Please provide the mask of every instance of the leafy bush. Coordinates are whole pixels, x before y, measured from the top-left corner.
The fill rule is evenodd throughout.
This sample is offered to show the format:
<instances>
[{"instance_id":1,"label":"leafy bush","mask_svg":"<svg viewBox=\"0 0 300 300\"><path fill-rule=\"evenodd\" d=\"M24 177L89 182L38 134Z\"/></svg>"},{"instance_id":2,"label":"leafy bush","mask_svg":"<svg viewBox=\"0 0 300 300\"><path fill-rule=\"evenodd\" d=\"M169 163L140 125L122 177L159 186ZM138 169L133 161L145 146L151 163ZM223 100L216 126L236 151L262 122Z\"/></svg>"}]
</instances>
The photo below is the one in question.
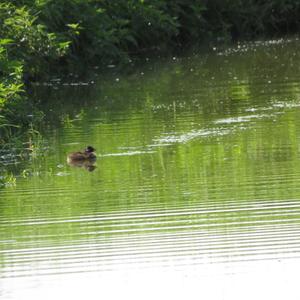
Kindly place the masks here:
<instances>
[{"instance_id":1,"label":"leafy bush","mask_svg":"<svg viewBox=\"0 0 300 300\"><path fill-rule=\"evenodd\" d=\"M24 107L28 107L29 100L24 91L24 82L40 78L64 69L68 71L72 67L77 65L119 63L126 61L132 56L151 50L177 49L185 46L201 44L205 40L214 39L222 37L233 38L252 38L258 35L289 33L297 32L300 28L300 0L269 0L265 1L253 0L178 0L171 1L159 0L66 0L62 1L52 0L2 0L0 4L0 133L4 130L8 137L16 126L29 123L24 112Z\"/></svg>"},{"instance_id":2,"label":"leafy bush","mask_svg":"<svg viewBox=\"0 0 300 300\"><path fill-rule=\"evenodd\" d=\"M27 98L24 92L24 79L28 76L39 76L45 72L51 64L51 62L55 61L66 54L68 50L69 42L55 34L47 31L45 26L37 23L37 16L32 15L29 9L25 7L17 7L10 3L0 3L0 132L2 141L8 138L21 125L26 125L28 121L25 114L28 113L28 105L26 105Z\"/></svg>"}]
</instances>

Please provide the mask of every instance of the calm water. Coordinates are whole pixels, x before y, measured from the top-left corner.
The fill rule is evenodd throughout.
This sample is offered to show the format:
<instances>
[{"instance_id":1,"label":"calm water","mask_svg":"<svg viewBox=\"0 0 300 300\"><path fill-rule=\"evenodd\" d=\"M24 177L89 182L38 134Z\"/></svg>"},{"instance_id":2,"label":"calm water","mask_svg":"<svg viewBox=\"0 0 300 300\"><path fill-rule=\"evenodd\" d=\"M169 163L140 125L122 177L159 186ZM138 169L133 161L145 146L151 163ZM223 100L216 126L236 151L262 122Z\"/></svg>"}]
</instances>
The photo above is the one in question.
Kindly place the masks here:
<instances>
[{"instance_id":1,"label":"calm water","mask_svg":"<svg viewBox=\"0 0 300 300\"><path fill-rule=\"evenodd\" d=\"M29 157L18 157L5 152L1 154L2 173L6 169L15 173L16 181L0 188L0 299L181 299L299 299L298 274L300 264L300 43L297 39L243 44L226 49L212 49L208 53L182 58L175 57L157 62L147 60L128 75L111 75L107 78L94 79L95 84L54 82L41 97L48 98L47 114L51 124L46 126L45 133L38 139ZM98 159L92 173L84 167L69 166L66 161L66 154L91 144L97 149Z\"/></svg>"}]
</instances>

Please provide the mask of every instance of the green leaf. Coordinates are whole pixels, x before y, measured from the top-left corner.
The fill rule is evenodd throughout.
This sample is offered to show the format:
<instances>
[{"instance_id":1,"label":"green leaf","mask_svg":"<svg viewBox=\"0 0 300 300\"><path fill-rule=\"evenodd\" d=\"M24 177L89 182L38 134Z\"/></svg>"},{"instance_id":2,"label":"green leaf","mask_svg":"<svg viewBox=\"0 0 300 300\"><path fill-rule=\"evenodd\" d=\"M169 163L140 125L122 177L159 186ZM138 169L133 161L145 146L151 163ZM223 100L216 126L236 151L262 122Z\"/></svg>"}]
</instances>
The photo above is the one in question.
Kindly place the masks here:
<instances>
[{"instance_id":1,"label":"green leaf","mask_svg":"<svg viewBox=\"0 0 300 300\"><path fill-rule=\"evenodd\" d=\"M14 42L14 40L10 39L0 39L0 45L6 45L10 44Z\"/></svg>"}]
</instances>

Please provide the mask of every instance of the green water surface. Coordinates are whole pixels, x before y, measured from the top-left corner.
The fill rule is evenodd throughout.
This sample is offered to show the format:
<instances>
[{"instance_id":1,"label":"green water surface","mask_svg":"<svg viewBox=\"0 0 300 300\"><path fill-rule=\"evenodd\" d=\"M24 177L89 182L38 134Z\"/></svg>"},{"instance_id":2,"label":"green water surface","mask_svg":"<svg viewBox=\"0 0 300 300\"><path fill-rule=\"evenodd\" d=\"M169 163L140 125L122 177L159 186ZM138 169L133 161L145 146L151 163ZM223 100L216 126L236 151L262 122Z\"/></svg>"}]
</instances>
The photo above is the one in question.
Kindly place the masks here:
<instances>
[{"instance_id":1,"label":"green water surface","mask_svg":"<svg viewBox=\"0 0 300 300\"><path fill-rule=\"evenodd\" d=\"M51 289L51 299L83 299L77 288L96 291L87 299L97 299L97 289L105 290L104 299L112 299L118 289L106 288L109 282L123 290L122 299L147 299L147 294L133 293L142 286L146 289L152 281L153 289L149 299L156 297L155 286L163 289L169 287L174 293L170 299L183 299L181 292L187 288L191 294L185 299L199 299L198 284L204 280L215 287L211 295L203 294L201 299L248 299L244 292L237 293L233 283L242 274L250 274L250 278L259 278L258 274L266 274L272 283L285 281L284 289L292 292L288 299L299 299L299 290L293 290L294 268L300 263L300 42L297 38L235 45L224 49L215 48L195 55L156 60L149 59L125 75L113 71L106 77L95 77L93 82L52 82L50 87L39 86L39 97L47 102L47 118L49 123L29 156L9 161L7 153L3 154L2 169L13 170L17 180L0 188L0 299L43 299ZM69 166L66 159L68 153L82 149L87 145L95 146L98 157L93 171L83 166ZM275 284L271 300L282 296L280 286ZM164 271L166 283L161 286L159 279ZM225 287L219 285L218 277L229 284ZM242 287L251 280L243 276Z\"/></svg>"}]
</instances>

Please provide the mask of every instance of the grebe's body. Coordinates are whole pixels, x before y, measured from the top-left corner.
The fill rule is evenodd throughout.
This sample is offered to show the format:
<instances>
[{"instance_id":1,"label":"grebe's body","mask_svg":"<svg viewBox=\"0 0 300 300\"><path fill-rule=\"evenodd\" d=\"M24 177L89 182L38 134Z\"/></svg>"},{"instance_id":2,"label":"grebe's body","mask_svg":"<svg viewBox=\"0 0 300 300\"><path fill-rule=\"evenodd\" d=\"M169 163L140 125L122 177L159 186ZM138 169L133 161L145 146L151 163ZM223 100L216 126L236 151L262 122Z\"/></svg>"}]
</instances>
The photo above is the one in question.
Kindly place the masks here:
<instances>
[{"instance_id":1,"label":"grebe's body","mask_svg":"<svg viewBox=\"0 0 300 300\"><path fill-rule=\"evenodd\" d=\"M91 146L88 146L84 151L80 152L74 152L69 154L67 159L69 163L75 162L90 161L95 161L96 159L95 149Z\"/></svg>"}]
</instances>

